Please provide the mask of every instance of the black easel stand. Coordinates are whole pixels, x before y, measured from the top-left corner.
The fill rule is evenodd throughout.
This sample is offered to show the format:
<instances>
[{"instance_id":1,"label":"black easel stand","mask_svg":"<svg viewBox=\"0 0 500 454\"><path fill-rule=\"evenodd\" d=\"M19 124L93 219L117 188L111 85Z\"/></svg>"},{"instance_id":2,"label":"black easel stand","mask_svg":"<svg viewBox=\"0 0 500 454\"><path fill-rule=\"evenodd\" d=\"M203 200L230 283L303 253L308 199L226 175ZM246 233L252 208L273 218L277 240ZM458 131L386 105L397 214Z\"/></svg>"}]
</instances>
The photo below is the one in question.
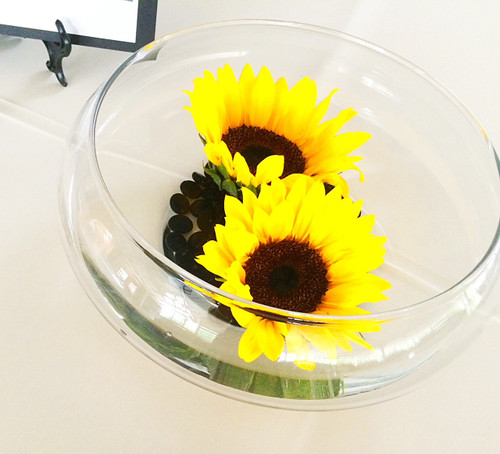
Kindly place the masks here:
<instances>
[{"instance_id":1,"label":"black easel stand","mask_svg":"<svg viewBox=\"0 0 500 454\"><path fill-rule=\"evenodd\" d=\"M49 59L46 63L48 69L55 74L58 80L63 87L67 86L67 81L64 75L62 67L62 59L70 55L71 51L71 41L65 30L64 26L60 20L56 20L55 24L57 28L59 36L59 42L56 42L43 40L49 55Z\"/></svg>"}]
</instances>

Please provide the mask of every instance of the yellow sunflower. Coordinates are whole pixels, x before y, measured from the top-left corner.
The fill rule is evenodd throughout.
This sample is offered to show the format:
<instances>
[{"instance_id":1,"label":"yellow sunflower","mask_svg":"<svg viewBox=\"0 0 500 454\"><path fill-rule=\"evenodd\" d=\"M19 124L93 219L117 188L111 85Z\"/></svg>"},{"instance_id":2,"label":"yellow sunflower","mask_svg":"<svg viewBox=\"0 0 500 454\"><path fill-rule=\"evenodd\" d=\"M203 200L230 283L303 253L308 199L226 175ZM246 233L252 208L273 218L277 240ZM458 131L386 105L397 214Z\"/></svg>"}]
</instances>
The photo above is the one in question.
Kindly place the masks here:
<instances>
[{"instance_id":1,"label":"yellow sunflower","mask_svg":"<svg viewBox=\"0 0 500 454\"><path fill-rule=\"evenodd\" d=\"M239 297L265 305L275 314L289 316L292 311L294 317L310 321L317 315L343 316L368 314L367 310L360 307L362 303L376 302L386 298L382 292L390 287L387 281L370 273L383 263L385 237L377 237L371 232L376 218L372 215L359 216L362 202L343 197L339 187L325 194L324 183L304 175L292 175L286 178L274 180L270 185L263 184L258 196L246 188L242 188L243 200L232 197L225 197L225 225L216 225L216 240L207 242L196 261L223 280L221 289ZM221 302L229 306L237 322L246 329L239 343L239 356L249 363L263 354L275 362L284 352L295 357L295 363L303 368L312 369L315 364L311 359L310 347L314 346L332 358L336 357L336 347L351 351L351 342L372 348L358 333L380 330L380 322L358 318L338 320L318 326L308 326L277 321L279 317L268 318L261 312L233 304L224 297Z\"/></svg>"},{"instance_id":2,"label":"yellow sunflower","mask_svg":"<svg viewBox=\"0 0 500 454\"><path fill-rule=\"evenodd\" d=\"M317 87L314 81L306 76L290 89L285 79L281 78L275 82L268 68L263 66L256 77L250 64L245 65L238 82L231 67L227 65L217 70L217 78L209 71L204 71L204 77L194 79L194 90L188 93L192 105L186 108L192 115L197 129L206 142L205 151L210 162L218 166L222 164L235 180L246 186L250 184L254 186L296 173L308 175L342 189L343 195L348 195L348 186L339 173L351 169L359 171L361 180L363 175L355 163L363 158L349 155L369 139L370 135L364 132L349 132L338 134L339 130L357 114L353 109L343 110L333 119L320 123L328 109L335 90L325 99L317 105Z\"/></svg>"}]
</instances>

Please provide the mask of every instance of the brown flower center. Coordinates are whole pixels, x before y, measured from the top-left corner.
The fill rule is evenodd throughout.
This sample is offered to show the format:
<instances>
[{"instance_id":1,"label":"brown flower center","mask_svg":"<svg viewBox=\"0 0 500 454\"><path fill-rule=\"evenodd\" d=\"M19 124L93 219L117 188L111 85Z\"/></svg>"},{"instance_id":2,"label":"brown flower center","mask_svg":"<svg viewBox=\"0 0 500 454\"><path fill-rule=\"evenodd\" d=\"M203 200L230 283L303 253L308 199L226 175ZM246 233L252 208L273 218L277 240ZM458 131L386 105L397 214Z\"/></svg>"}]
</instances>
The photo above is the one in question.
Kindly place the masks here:
<instances>
[{"instance_id":1,"label":"brown flower center","mask_svg":"<svg viewBox=\"0 0 500 454\"><path fill-rule=\"evenodd\" d=\"M258 164L267 157L273 155L280 155L284 156L284 169L282 177L295 173L303 173L305 169L305 165L306 161L297 145L290 141L286 138L268 130L253 126L243 125L235 128L231 128L222 137L233 157L238 152L244 157L249 167L251 173L255 174L256 170Z\"/></svg>"},{"instance_id":2,"label":"brown flower center","mask_svg":"<svg viewBox=\"0 0 500 454\"><path fill-rule=\"evenodd\" d=\"M314 311L320 303L328 288L327 272L326 267L319 253L314 249L310 248L308 244L286 239L276 242L260 245L245 263L244 267L246 274L246 282L249 286L254 301L281 309L308 313Z\"/></svg>"}]
</instances>

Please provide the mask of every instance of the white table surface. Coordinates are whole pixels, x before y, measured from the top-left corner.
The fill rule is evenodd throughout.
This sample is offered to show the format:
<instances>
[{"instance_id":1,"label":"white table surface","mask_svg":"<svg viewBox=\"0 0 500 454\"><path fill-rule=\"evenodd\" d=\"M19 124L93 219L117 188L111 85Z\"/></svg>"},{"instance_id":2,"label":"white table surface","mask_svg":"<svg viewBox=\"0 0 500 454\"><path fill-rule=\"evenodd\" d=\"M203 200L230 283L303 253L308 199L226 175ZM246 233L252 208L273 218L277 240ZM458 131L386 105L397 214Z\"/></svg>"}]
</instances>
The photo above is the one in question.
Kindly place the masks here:
<instances>
[{"instance_id":1,"label":"white table surface","mask_svg":"<svg viewBox=\"0 0 500 454\"><path fill-rule=\"evenodd\" d=\"M73 46L72 54L62 62L70 85L63 89L45 68L46 50L40 41L0 36L0 453L363 453L500 453L500 354L500 310L466 350L415 391L397 399L369 407L341 411L304 413L270 409L233 401L198 388L174 376L135 350L104 320L81 289L68 264L61 244L57 200L59 170L71 124L88 97L128 55L122 52ZM500 141L500 4L497 0L254 0L250 1L226 0L159 0L157 37L188 26L223 19L250 18L271 18L314 23L357 35L391 50L420 66L450 89L469 107L498 148Z\"/></svg>"}]
</instances>

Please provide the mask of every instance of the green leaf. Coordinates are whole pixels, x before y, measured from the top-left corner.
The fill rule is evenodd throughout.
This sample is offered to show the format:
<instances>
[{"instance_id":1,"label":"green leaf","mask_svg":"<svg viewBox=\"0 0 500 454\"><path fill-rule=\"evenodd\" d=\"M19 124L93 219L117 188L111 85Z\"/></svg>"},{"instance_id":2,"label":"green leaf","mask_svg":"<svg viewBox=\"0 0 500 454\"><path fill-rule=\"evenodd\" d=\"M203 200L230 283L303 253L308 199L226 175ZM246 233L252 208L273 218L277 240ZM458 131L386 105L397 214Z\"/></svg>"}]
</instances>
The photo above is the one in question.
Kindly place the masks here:
<instances>
[{"instance_id":1,"label":"green leaf","mask_svg":"<svg viewBox=\"0 0 500 454\"><path fill-rule=\"evenodd\" d=\"M227 179L222 182L222 186L221 189L225 191L228 194L234 197L237 197L238 193L238 189L235 183L231 180Z\"/></svg>"},{"instance_id":2,"label":"green leaf","mask_svg":"<svg viewBox=\"0 0 500 454\"><path fill-rule=\"evenodd\" d=\"M254 186L251 184L250 184L246 186L246 188L253 192L256 196L258 196L260 192L260 185L258 188Z\"/></svg>"},{"instance_id":3,"label":"green leaf","mask_svg":"<svg viewBox=\"0 0 500 454\"><path fill-rule=\"evenodd\" d=\"M238 193L238 191L236 186L234 182L230 180L224 180L222 183L221 189L227 194L234 197L237 197Z\"/></svg>"},{"instance_id":4,"label":"green leaf","mask_svg":"<svg viewBox=\"0 0 500 454\"><path fill-rule=\"evenodd\" d=\"M229 179L230 177L230 176L227 170L224 165L220 165L216 167L219 174L224 178L222 179Z\"/></svg>"},{"instance_id":5,"label":"green leaf","mask_svg":"<svg viewBox=\"0 0 500 454\"><path fill-rule=\"evenodd\" d=\"M217 172L217 166L213 163L210 161L209 161L205 164L204 169L204 170L208 170L206 169Z\"/></svg>"},{"instance_id":6,"label":"green leaf","mask_svg":"<svg viewBox=\"0 0 500 454\"><path fill-rule=\"evenodd\" d=\"M212 178L212 180L216 183L220 190L221 187L222 181L222 180L221 176L217 173L217 171L207 167L205 167L205 174Z\"/></svg>"},{"instance_id":7,"label":"green leaf","mask_svg":"<svg viewBox=\"0 0 500 454\"><path fill-rule=\"evenodd\" d=\"M204 136L203 136L200 134L198 134L198 135L204 146L206 145L207 141Z\"/></svg>"}]
</instances>

